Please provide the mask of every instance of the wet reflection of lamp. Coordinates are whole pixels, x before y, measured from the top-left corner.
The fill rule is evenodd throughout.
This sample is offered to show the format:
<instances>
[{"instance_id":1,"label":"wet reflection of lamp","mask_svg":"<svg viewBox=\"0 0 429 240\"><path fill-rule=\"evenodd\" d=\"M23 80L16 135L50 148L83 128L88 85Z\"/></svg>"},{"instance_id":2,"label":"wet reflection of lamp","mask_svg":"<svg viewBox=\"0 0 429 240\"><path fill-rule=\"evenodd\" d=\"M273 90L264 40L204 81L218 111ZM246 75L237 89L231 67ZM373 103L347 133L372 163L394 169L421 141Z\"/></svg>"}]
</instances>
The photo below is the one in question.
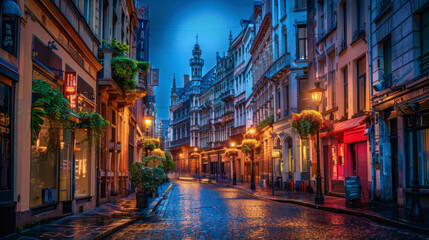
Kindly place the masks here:
<instances>
[{"instance_id":1,"label":"wet reflection of lamp","mask_svg":"<svg viewBox=\"0 0 429 240\"><path fill-rule=\"evenodd\" d=\"M198 178L200 178L200 168L199 159L199 155L195 155L196 159L196 169ZM198 147L194 147L194 152L197 153L198 153Z\"/></svg>"},{"instance_id":2,"label":"wet reflection of lamp","mask_svg":"<svg viewBox=\"0 0 429 240\"><path fill-rule=\"evenodd\" d=\"M249 187L253 190L257 189L256 188L255 186L255 182L254 165L254 151L252 148L252 155L251 162L252 160L251 173L251 187ZM249 129L249 133L252 138L254 137L255 130L253 127Z\"/></svg>"},{"instance_id":3,"label":"wet reflection of lamp","mask_svg":"<svg viewBox=\"0 0 429 240\"><path fill-rule=\"evenodd\" d=\"M236 176L235 165L234 167L235 163L235 154L233 154L233 159L231 163L231 173L233 177L233 185L236 185ZM235 148L235 142L231 142L230 144L231 148ZM238 155L238 152L237 153Z\"/></svg>"}]
</instances>

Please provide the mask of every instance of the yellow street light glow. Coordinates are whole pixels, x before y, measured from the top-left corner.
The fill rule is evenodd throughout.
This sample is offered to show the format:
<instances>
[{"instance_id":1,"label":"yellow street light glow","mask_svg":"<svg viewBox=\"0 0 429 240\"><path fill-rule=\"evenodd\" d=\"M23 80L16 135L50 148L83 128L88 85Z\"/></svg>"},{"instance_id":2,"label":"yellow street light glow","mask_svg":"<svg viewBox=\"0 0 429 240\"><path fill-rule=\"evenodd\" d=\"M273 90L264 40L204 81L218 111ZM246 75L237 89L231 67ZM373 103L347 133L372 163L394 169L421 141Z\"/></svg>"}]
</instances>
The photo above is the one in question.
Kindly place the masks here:
<instances>
[{"instance_id":1,"label":"yellow street light glow","mask_svg":"<svg viewBox=\"0 0 429 240\"><path fill-rule=\"evenodd\" d=\"M230 146L231 144L231 147L235 147L235 142L231 142Z\"/></svg>"},{"instance_id":2,"label":"yellow street light glow","mask_svg":"<svg viewBox=\"0 0 429 240\"><path fill-rule=\"evenodd\" d=\"M198 147L196 147L195 146L194 151L198 151Z\"/></svg>"},{"instance_id":3,"label":"yellow street light glow","mask_svg":"<svg viewBox=\"0 0 429 240\"><path fill-rule=\"evenodd\" d=\"M316 82L318 83L315 83L315 88L309 91L310 95L311 93L313 103L317 106L318 108L322 100L323 92L326 90L321 88L320 87L320 82Z\"/></svg>"},{"instance_id":4,"label":"yellow street light glow","mask_svg":"<svg viewBox=\"0 0 429 240\"><path fill-rule=\"evenodd\" d=\"M255 132L255 131L252 127L249 131L249 133L253 135Z\"/></svg>"}]
</instances>

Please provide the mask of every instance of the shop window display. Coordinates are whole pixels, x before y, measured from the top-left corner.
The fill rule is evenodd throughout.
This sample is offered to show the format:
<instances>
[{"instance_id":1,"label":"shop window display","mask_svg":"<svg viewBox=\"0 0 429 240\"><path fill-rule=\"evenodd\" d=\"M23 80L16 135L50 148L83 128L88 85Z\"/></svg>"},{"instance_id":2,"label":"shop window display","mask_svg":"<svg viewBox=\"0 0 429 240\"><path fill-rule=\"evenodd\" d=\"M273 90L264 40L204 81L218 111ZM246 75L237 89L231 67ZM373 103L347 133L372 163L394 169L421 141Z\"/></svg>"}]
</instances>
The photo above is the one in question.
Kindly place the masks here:
<instances>
[{"instance_id":1,"label":"shop window display","mask_svg":"<svg viewBox=\"0 0 429 240\"><path fill-rule=\"evenodd\" d=\"M81 129L76 129L75 136L75 184L76 188L75 193L75 197L84 197L90 195L90 181L91 147L91 142L92 138L91 138L89 133L89 129L83 128L79 128Z\"/></svg>"},{"instance_id":2,"label":"shop window display","mask_svg":"<svg viewBox=\"0 0 429 240\"><path fill-rule=\"evenodd\" d=\"M59 143L60 129L56 127L53 121L46 118L39 134L39 138L32 147L31 158L31 166L30 177L31 181L30 192L30 207L32 207L48 203L56 202L56 195L55 191L57 184L57 171L58 155Z\"/></svg>"},{"instance_id":3,"label":"shop window display","mask_svg":"<svg viewBox=\"0 0 429 240\"><path fill-rule=\"evenodd\" d=\"M31 151L30 182L30 207L33 207L45 204L54 203L57 201L58 169L59 157L58 151L60 148L60 142L62 131L62 124L56 120L51 119L47 117L43 117L44 122L39 133L38 139L32 144ZM49 83L55 89L60 90L59 86L39 72L35 70L33 72L33 79L41 79ZM33 93L32 99L33 103L41 96Z\"/></svg>"},{"instance_id":4,"label":"shop window display","mask_svg":"<svg viewBox=\"0 0 429 240\"><path fill-rule=\"evenodd\" d=\"M0 82L0 157L0 190L3 191L12 190L11 176L12 172L11 171L11 131L12 99L12 87L4 83Z\"/></svg>"}]
</instances>

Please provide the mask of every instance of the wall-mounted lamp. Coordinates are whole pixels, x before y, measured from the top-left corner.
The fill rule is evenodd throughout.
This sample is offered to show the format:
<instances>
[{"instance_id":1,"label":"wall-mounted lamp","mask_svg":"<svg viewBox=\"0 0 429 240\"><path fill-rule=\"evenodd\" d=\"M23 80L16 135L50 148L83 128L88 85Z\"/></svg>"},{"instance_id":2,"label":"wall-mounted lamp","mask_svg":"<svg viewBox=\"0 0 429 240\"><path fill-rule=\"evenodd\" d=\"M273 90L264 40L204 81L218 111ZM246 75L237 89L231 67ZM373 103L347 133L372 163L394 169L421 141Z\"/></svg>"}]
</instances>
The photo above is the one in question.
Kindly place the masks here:
<instances>
[{"instance_id":1,"label":"wall-mounted lamp","mask_svg":"<svg viewBox=\"0 0 429 240\"><path fill-rule=\"evenodd\" d=\"M58 49L55 44L55 41L49 41L48 43L48 47L50 50L55 49L53 50L58 50Z\"/></svg>"}]
</instances>

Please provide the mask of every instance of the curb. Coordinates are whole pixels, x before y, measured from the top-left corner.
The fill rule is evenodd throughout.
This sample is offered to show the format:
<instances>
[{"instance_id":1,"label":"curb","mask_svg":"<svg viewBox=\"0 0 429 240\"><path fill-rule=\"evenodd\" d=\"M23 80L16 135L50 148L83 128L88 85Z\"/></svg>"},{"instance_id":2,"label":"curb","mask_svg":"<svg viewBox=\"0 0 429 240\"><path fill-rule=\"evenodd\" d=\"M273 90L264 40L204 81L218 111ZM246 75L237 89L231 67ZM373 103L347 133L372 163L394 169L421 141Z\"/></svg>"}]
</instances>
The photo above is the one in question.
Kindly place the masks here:
<instances>
[{"instance_id":1,"label":"curb","mask_svg":"<svg viewBox=\"0 0 429 240\"><path fill-rule=\"evenodd\" d=\"M142 219L147 219L152 217L153 215L153 211L156 210L156 209L162 200L164 199L171 189L173 185L173 183L170 183L169 187L167 189L164 194L162 198L160 197L158 201L147 213L120 225L114 227L114 228L104 231L106 232L101 233L93 238L91 239L96 240L98 240L103 239L108 236L119 230L128 226Z\"/></svg>"},{"instance_id":2,"label":"curb","mask_svg":"<svg viewBox=\"0 0 429 240\"><path fill-rule=\"evenodd\" d=\"M257 192L250 192L246 190L239 187L232 187L257 197L260 199L273 201L294 204L299 205L316 209L325 211L354 216L363 217L376 222L392 226L417 232L422 233L426 235L429 233L429 228L427 228L416 226L395 220L372 214L356 211L336 208L320 205L315 204L302 201L290 199L280 199L268 197L265 197L261 195L255 194Z\"/></svg>"}]
</instances>

